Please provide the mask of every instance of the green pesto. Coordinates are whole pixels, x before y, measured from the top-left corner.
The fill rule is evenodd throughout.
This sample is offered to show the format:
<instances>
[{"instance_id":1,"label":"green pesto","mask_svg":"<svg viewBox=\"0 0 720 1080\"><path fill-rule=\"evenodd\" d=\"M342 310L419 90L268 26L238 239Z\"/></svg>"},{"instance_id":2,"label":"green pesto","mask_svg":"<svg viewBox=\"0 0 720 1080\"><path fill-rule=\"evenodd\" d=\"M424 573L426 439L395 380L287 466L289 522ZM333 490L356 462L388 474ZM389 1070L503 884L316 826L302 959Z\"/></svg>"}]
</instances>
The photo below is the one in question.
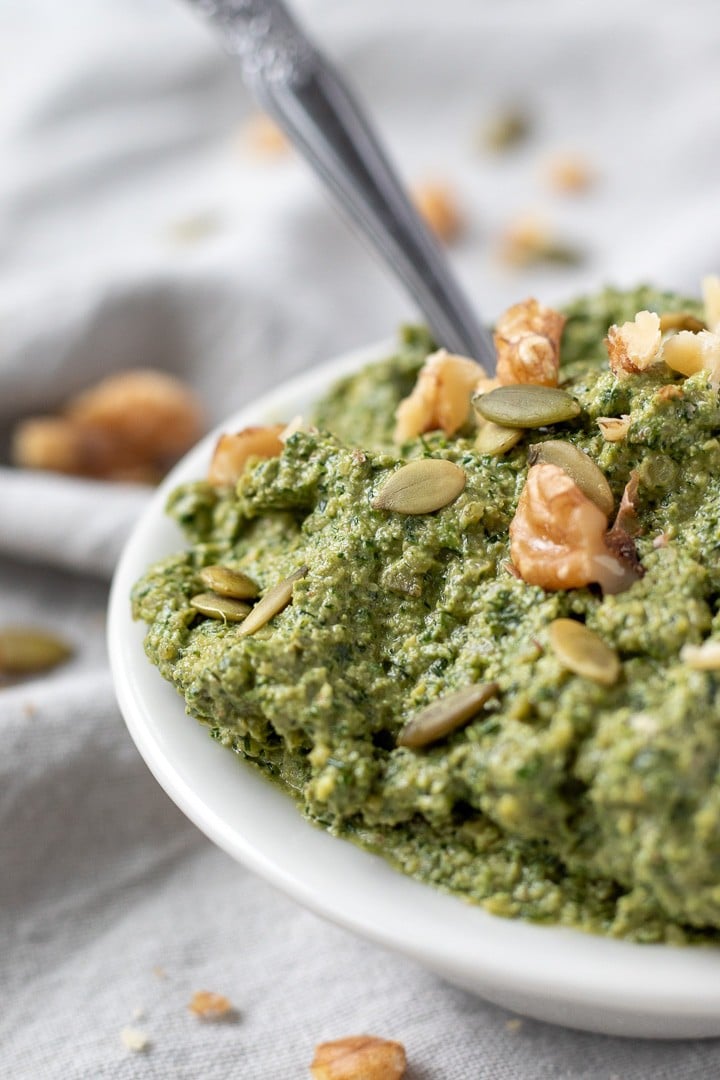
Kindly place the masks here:
<instances>
[{"instance_id":1,"label":"green pesto","mask_svg":"<svg viewBox=\"0 0 720 1080\"><path fill-rule=\"evenodd\" d=\"M678 658L682 644L720 635L720 405L704 374L683 381L667 369L620 383L609 371L602 341L610 323L626 321L640 309L701 311L698 303L645 288L627 294L611 290L569 306L560 382L583 406L577 420L526 436L504 459L479 456L469 430L450 440L436 432L403 448L403 456L432 455L459 463L468 475L465 491L436 514L412 517L371 509L371 500L398 460L391 442L394 408L409 389L431 343L423 331L408 332L397 356L344 380L317 406L318 433L297 432L280 458L251 462L233 493L223 493L200 481L175 491L168 508L187 534L189 549L151 568L133 591L134 614L147 622L146 653L216 740L253 762L292 793L309 819L384 855L403 871L506 916L566 924L631 940L676 942L716 939L720 930L720 674L689 670ZM528 445L547 438L569 438L598 461L618 501L632 470L639 470L640 557L646 574L624 594L603 598L594 588L547 594L510 574L508 530L526 474ZM245 571L265 589L305 563L310 572L295 585L293 602L252 637L240 638L238 626L198 617L188 599L203 588L198 570L218 561ZM415 712L446 692L489 679L500 683L500 696L462 729L423 751L395 747L397 731ZM624 673L616 686L605 688L562 669L548 646L548 624L561 615L582 619L620 653ZM594 419L630 414L630 432L621 444L604 443ZM675 398L659 391L675 381L684 391Z\"/></svg>"}]
</instances>

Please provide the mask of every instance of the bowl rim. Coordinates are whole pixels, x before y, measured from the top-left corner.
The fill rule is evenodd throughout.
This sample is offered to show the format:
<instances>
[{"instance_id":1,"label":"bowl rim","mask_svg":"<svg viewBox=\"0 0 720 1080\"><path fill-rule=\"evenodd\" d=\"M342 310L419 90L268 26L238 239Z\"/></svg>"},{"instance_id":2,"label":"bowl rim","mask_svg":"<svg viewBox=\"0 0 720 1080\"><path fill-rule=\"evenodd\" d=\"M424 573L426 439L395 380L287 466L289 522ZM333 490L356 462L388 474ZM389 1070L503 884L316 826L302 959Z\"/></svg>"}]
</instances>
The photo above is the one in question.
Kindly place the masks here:
<instances>
[{"instance_id":1,"label":"bowl rim","mask_svg":"<svg viewBox=\"0 0 720 1080\"><path fill-rule=\"evenodd\" d=\"M115 692L129 732L152 773L178 807L221 849L317 914L393 950L398 951L479 992L551 996L572 1008L576 1002L603 1010L638 1010L648 1017L705 1018L720 1034L720 954L714 946L641 945L586 933L571 928L506 919L397 872L385 860L308 824L288 797L252 768L209 739L206 729L186 716L181 698L149 663L142 649L143 630L130 616L130 588L153 559L183 547L179 532L163 513L167 495L178 483L203 476L217 437L229 429L286 419L298 413L297 402L312 402L336 379L393 353L395 344L384 340L302 373L234 413L210 432L178 463L155 492L124 546L111 586L108 616L108 645Z\"/></svg>"}]
</instances>

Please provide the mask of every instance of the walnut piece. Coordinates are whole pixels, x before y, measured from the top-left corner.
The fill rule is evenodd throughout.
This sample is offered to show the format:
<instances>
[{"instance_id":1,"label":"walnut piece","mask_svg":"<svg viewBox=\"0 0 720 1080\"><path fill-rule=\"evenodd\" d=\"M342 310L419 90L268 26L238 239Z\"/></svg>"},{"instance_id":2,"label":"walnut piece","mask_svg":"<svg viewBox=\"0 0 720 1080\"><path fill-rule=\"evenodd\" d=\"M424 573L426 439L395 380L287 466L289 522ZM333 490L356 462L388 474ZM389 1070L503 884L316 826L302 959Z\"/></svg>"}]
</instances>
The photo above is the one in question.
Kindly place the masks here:
<instances>
[{"instance_id":1,"label":"walnut piece","mask_svg":"<svg viewBox=\"0 0 720 1080\"><path fill-rule=\"evenodd\" d=\"M573 194L585 191L592 185L594 178L593 172L586 162L578 156L566 155L559 155L548 162L546 174L549 185L555 192Z\"/></svg>"},{"instance_id":2,"label":"walnut piece","mask_svg":"<svg viewBox=\"0 0 720 1080\"><path fill-rule=\"evenodd\" d=\"M427 358L411 394L400 403L396 412L395 443L402 443L430 430L441 429L451 436L466 422L469 413L471 396L482 376L482 370L474 360L440 350Z\"/></svg>"},{"instance_id":3,"label":"walnut piece","mask_svg":"<svg viewBox=\"0 0 720 1080\"><path fill-rule=\"evenodd\" d=\"M188 1010L203 1020L210 1021L222 1019L229 1019L237 1013L231 1002L226 996L210 991L196 991L188 1005Z\"/></svg>"},{"instance_id":4,"label":"walnut piece","mask_svg":"<svg viewBox=\"0 0 720 1080\"><path fill-rule=\"evenodd\" d=\"M218 487L231 487L237 482L250 458L268 458L278 456L282 453L284 446L280 436L287 429L284 423L266 426L254 426L246 428L237 433L221 435L216 445L208 472L208 483Z\"/></svg>"},{"instance_id":5,"label":"walnut piece","mask_svg":"<svg viewBox=\"0 0 720 1080\"><path fill-rule=\"evenodd\" d=\"M558 385L560 340L566 319L562 314L541 304L532 297L510 307L498 320L495 328L494 337L498 357L496 375L501 385L526 383L553 387Z\"/></svg>"},{"instance_id":6,"label":"walnut piece","mask_svg":"<svg viewBox=\"0 0 720 1080\"><path fill-rule=\"evenodd\" d=\"M463 223L455 195L447 186L436 183L426 183L416 186L413 192L413 197L416 207L431 230L442 242L449 243L458 237L462 230Z\"/></svg>"},{"instance_id":7,"label":"walnut piece","mask_svg":"<svg viewBox=\"0 0 720 1080\"><path fill-rule=\"evenodd\" d=\"M598 417L596 421L604 441L613 443L623 441L626 437L630 426L631 418L629 414L622 414L620 418L608 417Z\"/></svg>"},{"instance_id":8,"label":"walnut piece","mask_svg":"<svg viewBox=\"0 0 720 1080\"><path fill-rule=\"evenodd\" d=\"M606 545L607 517L580 489L565 471L558 466L547 463L540 463L530 468L510 529L510 548L513 564L524 581L551 591L582 587L592 583L600 584L604 593L616 593L626 590L637 577Z\"/></svg>"},{"instance_id":9,"label":"walnut piece","mask_svg":"<svg viewBox=\"0 0 720 1080\"><path fill-rule=\"evenodd\" d=\"M709 371L712 385L717 386L720 378L720 334L707 330L695 333L690 331L681 331L665 340L663 352L663 359L668 366L686 376L691 376L703 370Z\"/></svg>"},{"instance_id":10,"label":"walnut piece","mask_svg":"<svg viewBox=\"0 0 720 1080\"><path fill-rule=\"evenodd\" d=\"M309 1071L315 1080L400 1080L406 1070L406 1057L404 1047L400 1043L367 1035L347 1037L337 1040L320 1044L316 1047L314 1058Z\"/></svg>"},{"instance_id":11,"label":"walnut piece","mask_svg":"<svg viewBox=\"0 0 720 1080\"><path fill-rule=\"evenodd\" d=\"M192 391L178 380L164 373L147 370L131 370L109 377L68 402L62 416L33 417L20 422L13 431L12 460L19 467L54 471L84 477L148 483L156 483L174 461L198 439L202 431L202 411Z\"/></svg>"},{"instance_id":12,"label":"walnut piece","mask_svg":"<svg viewBox=\"0 0 720 1080\"><path fill-rule=\"evenodd\" d=\"M720 276L716 275L709 275L703 278L702 284L702 288L704 303L704 311L705 321L709 329L716 333L720 333Z\"/></svg>"},{"instance_id":13,"label":"walnut piece","mask_svg":"<svg viewBox=\"0 0 720 1080\"><path fill-rule=\"evenodd\" d=\"M288 154L291 148L290 144L283 132L271 118L266 113L257 113L249 118L242 131L242 142L256 158L272 159Z\"/></svg>"},{"instance_id":14,"label":"walnut piece","mask_svg":"<svg viewBox=\"0 0 720 1080\"><path fill-rule=\"evenodd\" d=\"M609 357L611 369L616 376L622 377L642 373L661 361L661 339L660 318L657 313L648 311L639 311L632 322L626 322L620 326L614 325L610 327L605 342Z\"/></svg>"}]
</instances>

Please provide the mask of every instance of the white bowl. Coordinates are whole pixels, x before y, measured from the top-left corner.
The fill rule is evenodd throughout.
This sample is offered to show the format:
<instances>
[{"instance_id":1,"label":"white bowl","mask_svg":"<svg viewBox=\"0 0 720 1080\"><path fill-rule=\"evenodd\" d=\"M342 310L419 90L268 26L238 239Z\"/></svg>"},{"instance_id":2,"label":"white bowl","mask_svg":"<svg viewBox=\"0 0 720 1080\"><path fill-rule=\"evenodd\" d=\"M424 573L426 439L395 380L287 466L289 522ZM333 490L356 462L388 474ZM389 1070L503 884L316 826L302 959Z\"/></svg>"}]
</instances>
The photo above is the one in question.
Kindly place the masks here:
<instances>
[{"instance_id":1,"label":"white bowl","mask_svg":"<svg viewBox=\"0 0 720 1080\"><path fill-rule=\"evenodd\" d=\"M129 539L115 574L109 609L109 651L118 700L133 739L155 777L186 815L222 849L312 910L353 931L411 957L453 983L522 1014L550 1022L608 1034L660 1038L720 1036L720 950L708 947L643 946L601 938L564 928L538 926L491 916L480 908L400 875L381 859L315 828L303 819L289 799L236 756L210 739L207 730L185 714L183 701L145 657L142 646L144 626L130 620L130 588L152 562L184 546L178 528L163 514L167 494L176 484L204 476L219 431L281 420L305 412L334 379L388 353L387 343L350 355L301 376L231 417L192 450L163 483Z\"/></svg>"}]
</instances>

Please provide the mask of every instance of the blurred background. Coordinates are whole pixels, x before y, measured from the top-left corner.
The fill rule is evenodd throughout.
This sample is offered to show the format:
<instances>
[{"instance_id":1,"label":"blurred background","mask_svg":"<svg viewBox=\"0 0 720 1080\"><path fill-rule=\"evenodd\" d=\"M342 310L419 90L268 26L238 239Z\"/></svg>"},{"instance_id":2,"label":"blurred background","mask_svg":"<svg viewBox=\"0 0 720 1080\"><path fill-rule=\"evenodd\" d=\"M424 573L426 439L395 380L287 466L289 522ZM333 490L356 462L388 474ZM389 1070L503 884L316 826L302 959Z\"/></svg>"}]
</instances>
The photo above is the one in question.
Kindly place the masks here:
<instances>
[{"instance_id":1,"label":"blurred background","mask_svg":"<svg viewBox=\"0 0 720 1080\"><path fill-rule=\"evenodd\" d=\"M93 459L80 478L9 466L9 446L19 423L36 414L56 413L103 376L143 366L186 379L204 410L204 424L218 421L294 373L361 344L392 337L397 324L418 317L407 297L350 232L307 167L262 118L209 29L177 0L0 0L0 625L35 626L60 636L65 664L3 681L0 639L0 933L6 988L0 1030L3 1075L32 1079L90 1077L283 1078L304 1075L315 1041L366 1030L405 1040L414 1066L408 1080L478 1077L478 1045L489 1076L642 1080L718 1074L715 1044L639 1044L588 1036L515 1020L402 961L320 922L216 851L174 808L140 761L117 711L102 640L108 580L124 538L149 497L146 485L106 482ZM552 305L608 283L625 286L644 281L698 295L702 275L720 272L720 17L715 0L605 0L600 5L557 0L362 0L294 0L292 8L358 91L483 318L531 294ZM204 1028L188 1013L187 1002L202 987L224 993L240 1011L240 1024Z\"/></svg>"},{"instance_id":2,"label":"blurred background","mask_svg":"<svg viewBox=\"0 0 720 1080\"><path fill-rule=\"evenodd\" d=\"M223 54L208 28L178 0L79 0L68 6L48 0L5 1L2 10L0 225L2 252L0 398L16 410L50 406L93 376L118 367L148 363L186 373L203 391L216 419L277 378L353 346L392 334L398 321L414 317L411 303L358 243L298 156L258 126L257 111L242 86L237 64ZM459 222L448 239L452 262L486 318L530 292L552 303L605 282L629 284L644 280L696 291L701 274L717 269L720 229L717 201L720 148L715 121L720 93L720 19L714 4L700 0L685 5L615 0L599 5L509 0L502 5L455 0L441 4L368 0L361 5L295 0L294 11L344 71L370 110L407 183L420 193L429 186L450 201ZM30 357L43 386L29 387L20 356Z\"/></svg>"}]
</instances>

